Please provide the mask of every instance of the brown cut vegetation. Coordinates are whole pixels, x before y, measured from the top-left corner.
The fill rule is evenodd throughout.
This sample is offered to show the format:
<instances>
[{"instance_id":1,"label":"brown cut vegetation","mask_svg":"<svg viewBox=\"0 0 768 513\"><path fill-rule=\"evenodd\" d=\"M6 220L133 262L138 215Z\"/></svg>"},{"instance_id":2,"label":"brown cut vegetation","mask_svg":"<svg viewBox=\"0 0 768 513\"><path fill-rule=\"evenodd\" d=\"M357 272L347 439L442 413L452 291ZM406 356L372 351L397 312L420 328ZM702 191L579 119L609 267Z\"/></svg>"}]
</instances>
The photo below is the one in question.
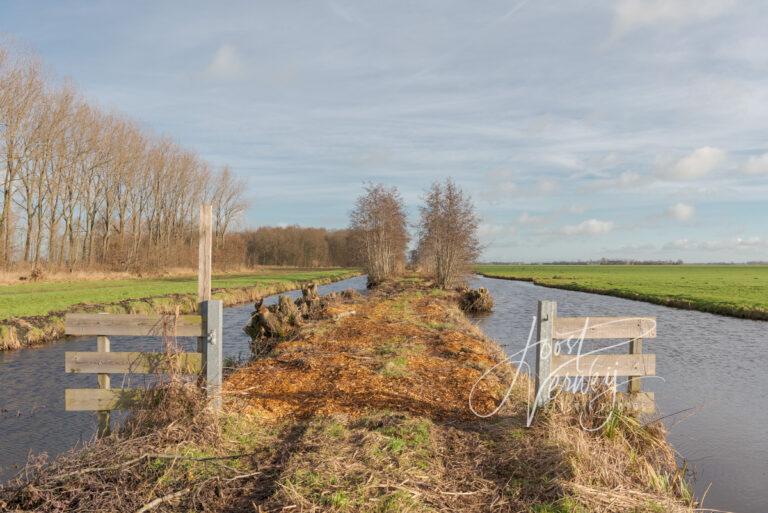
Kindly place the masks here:
<instances>
[{"instance_id":1,"label":"brown cut vegetation","mask_svg":"<svg viewBox=\"0 0 768 513\"><path fill-rule=\"evenodd\" d=\"M340 301L318 321L307 322L289 339L276 342L270 353L236 370L225 383L226 408L219 417L199 409L193 394L172 389L169 404L161 393L153 398L166 408L158 415L137 414L123 431L50 462L34 460L17 480L0 489L0 505L12 511L186 511L487 512L581 513L586 512L692 512L687 489L659 424L642 425L635 417L609 407L587 410L564 398L538 416L532 428L524 427L529 380L520 381L497 416L480 419L468 407L469 392L483 373L496 366L476 389L472 404L479 412L491 412L503 398L514 369L503 361L501 348L483 336L458 310L455 293L428 289L417 279L385 284L368 297ZM583 423L598 429L585 432Z\"/></svg>"}]
</instances>

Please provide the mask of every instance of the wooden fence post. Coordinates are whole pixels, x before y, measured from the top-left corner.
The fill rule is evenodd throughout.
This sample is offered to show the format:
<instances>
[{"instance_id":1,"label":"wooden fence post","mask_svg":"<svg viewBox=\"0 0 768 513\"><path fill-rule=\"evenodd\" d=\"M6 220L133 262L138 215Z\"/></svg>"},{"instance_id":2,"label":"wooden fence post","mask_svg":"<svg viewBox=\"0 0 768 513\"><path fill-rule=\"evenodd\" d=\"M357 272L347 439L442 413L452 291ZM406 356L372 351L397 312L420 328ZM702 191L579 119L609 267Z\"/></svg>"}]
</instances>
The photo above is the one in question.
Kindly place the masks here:
<instances>
[{"instance_id":1,"label":"wooden fence post","mask_svg":"<svg viewBox=\"0 0 768 513\"><path fill-rule=\"evenodd\" d=\"M630 377L628 381L627 388L627 392L631 394L641 392L642 388L641 377ZM634 338L630 339L629 354L642 354L643 350L643 338Z\"/></svg>"},{"instance_id":2,"label":"wooden fence post","mask_svg":"<svg viewBox=\"0 0 768 513\"><path fill-rule=\"evenodd\" d=\"M219 300L210 300L202 303L202 314L207 335L205 349L202 353L203 361L203 372L206 382L206 391L209 398L211 407L217 410L221 410L221 394L223 359L223 302Z\"/></svg>"},{"instance_id":3,"label":"wooden fence post","mask_svg":"<svg viewBox=\"0 0 768 513\"><path fill-rule=\"evenodd\" d=\"M198 304L200 313L203 314L203 302L211 299L212 233L212 206L205 204L201 206L200 214L199 233L198 292ZM207 342L207 337L202 337L198 339L197 350L205 358Z\"/></svg>"},{"instance_id":4,"label":"wooden fence post","mask_svg":"<svg viewBox=\"0 0 768 513\"><path fill-rule=\"evenodd\" d=\"M205 380L206 393L215 411L221 409L221 393L223 358L223 302L211 300L212 260L213 229L212 224L212 204L203 204L200 211L198 285L198 298L206 336L198 339L198 349L202 357L202 376Z\"/></svg>"},{"instance_id":5,"label":"wooden fence post","mask_svg":"<svg viewBox=\"0 0 768 513\"><path fill-rule=\"evenodd\" d=\"M538 349L536 353L536 403L537 407L544 407L549 401L549 379L552 371L551 367L553 352L553 345L554 325L557 308L556 302L552 301L538 301L537 324L537 335Z\"/></svg>"},{"instance_id":6,"label":"wooden fence post","mask_svg":"<svg viewBox=\"0 0 768 513\"><path fill-rule=\"evenodd\" d=\"M212 241L213 237L212 228L212 205L208 204L201 205L200 215L199 236L198 288L198 300L201 302L211 299L212 250Z\"/></svg>"},{"instance_id":7,"label":"wooden fence post","mask_svg":"<svg viewBox=\"0 0 768 513\"><path fill-rule=\"evenodd\" d=\"M97 436L99 437L108 436L110 432L110 411L108 410L97 412L98 421ZM97 336L97 352L102 353L110 352L110 341L108 337L104 336ZM97 376L98 385L100 389L111 389L111 384L110 375L105 373L99 373Z\"/></svg>"}]
</instances>

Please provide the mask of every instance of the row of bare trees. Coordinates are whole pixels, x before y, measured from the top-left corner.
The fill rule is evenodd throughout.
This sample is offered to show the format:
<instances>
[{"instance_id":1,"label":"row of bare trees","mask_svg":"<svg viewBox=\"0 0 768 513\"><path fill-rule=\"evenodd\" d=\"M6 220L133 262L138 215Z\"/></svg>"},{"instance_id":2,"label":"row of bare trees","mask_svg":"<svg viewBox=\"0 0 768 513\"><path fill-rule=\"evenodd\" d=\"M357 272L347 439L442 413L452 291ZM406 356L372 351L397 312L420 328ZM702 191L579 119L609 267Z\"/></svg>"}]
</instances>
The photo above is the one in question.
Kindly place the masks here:
<instances>
[{"instance_id":1,"label":"row of bare trees","mask_svg":"<svg viewBox=\"0 0 768 513\"><path fill-rule=\"evenodd\" d=\"M198 208L202 202L213 202L218 247L223 246L234 221L243 210L243 184L226 168L217 171L193 153L166 139L150 135L122 116L106 112L88 103L69 85L51 85L35 58L9 54L0 47L0 267L7 267L16 262L65 267L108 266L112 268L130 269L150 266L183 265L194 262Z\"/></svg>"},{"instance_id":2,"label":"row of bare trees","mask_svg":"<svg viewBox=\"0 0 768 513\"><path fill-rule=\"evenodd\" d=\"M470 197L465 193L449 178L443 182L435 181L427 192L420 210L420 220L416 227L418 234L416 248L413 252L413 263L433 278L438 287L447 288L457 284L480 255L481 247L477 234L480 221ZM374 285L400 274L405 268L406 254L409 238L405 205L396 187L389 188L379 184L366 186L363 194L359 197L351 214L350 229L361 261L369 277L369 284Z\"/></svg>"}]
</instances>

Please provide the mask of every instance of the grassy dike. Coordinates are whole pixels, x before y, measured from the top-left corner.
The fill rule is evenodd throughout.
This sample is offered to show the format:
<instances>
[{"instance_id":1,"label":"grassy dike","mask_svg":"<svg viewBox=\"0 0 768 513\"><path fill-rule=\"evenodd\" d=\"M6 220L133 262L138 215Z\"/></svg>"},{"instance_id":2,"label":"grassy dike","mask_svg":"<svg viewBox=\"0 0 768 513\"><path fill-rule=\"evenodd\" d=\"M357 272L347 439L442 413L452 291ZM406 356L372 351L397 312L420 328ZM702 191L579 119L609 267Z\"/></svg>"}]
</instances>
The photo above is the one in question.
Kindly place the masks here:
<instances>
[{"instance_id":1,"label":"grassy dike","mask_svg":"<svg viewBox=\"0 0 768 513\"><path fill-rule=\"evenodd\" d=\"M487 264L474 267L477 273L487 277L513 280L530 281L541 286L600 294L653 303L676 308L700 311L728 316L768 321L768 266L762 265L525 265Z\"/></svg>"},{"instance_id":2,"label":"grassy dike","mask_svg":"<svg viewBox=\"0 0 768 513\"><path fill-rule=\"evenodd\" d=\"M64 314L74 312L99 312L139 314L174 313L178 305L180 313L193 313L197 306L195 276L154 278L43 283L29 283L0 287L0 350L9 350L46 343L61 338L64 333ZM309 280L324 284L358 275L360 271L349 269L325 269L309 270L272 268L257 272L213 275L213 297L224 301L225 307L252 301L259 297L298 288Z\"/></svg>"},{"instance_id":3,"label":"grassy dike","mask_svg":"<svg viewBox=\"0 0 768 513\"><path fill-rule=\"evenodd\" d=\"M12 511L145 511L444 512L529 512L534 513L645 512L692 512L690 495L659 424L642 425L632 416L614 409L608 421L600 412L582 415L566 397L539 413L532 427L524 427L530 381L525 376L517 382L500 414L481 419L469 409L468 398L483 372L495 367L475 388L471 402L478 413L490 413L506 393L515 369L503 361L502 348L487 338L458 310L454 293L431 290L416 278L385 286L365 298L338 301L323 319L305 324L298 335L276 343L268 354L232 371L225 382L225 407L219 416L201 409L193 388L177 384L148 397L145 410L136 410L124 430L48 462L34 460L16 481L0 488L0 508ZM582 424L597 427L593 432L582 429Z\"/></svg>"}]
</instances>

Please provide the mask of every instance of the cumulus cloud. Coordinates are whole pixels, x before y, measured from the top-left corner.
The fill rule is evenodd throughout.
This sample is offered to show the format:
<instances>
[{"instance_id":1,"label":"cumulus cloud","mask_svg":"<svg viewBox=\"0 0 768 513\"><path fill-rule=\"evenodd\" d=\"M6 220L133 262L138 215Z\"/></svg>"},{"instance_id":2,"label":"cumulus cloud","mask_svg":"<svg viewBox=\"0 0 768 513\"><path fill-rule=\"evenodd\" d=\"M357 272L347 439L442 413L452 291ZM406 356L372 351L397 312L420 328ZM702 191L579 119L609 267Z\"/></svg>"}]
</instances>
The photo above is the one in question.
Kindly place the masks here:
<instances>
[{"instance_id":1,"label":"cumulus cloud","mask_svg":"<svg viewBox=\"0 0 768 513\"><path fill-rule=\"evenodd\" d=\"M697 149L690 154L682 158L670 167L660 170L659 175L664 178L671 180L694 180L705 176L709 174L725 161L726 155L724 151L714 147L706 146Z\"/></svg>"},{"instance_id":2,"label":"cumulus cloud","mask_svg":"<svg viewBox=\"0 0 768 513\"><path fill-rule=\"evenodd\" d=\"M238 78L242 76L244 72L244 65L238 53L237 49L233 45L227 44L223 44L217 50L207 68L206 73L213 78L226 80Z\"/></svg>"},{"instance_id":3,"label":"cumulus cloud","mask_svg":"<svg viewBox=\"0 0 768 513\"><path fill-rule=\"evenodd\" d=\"M691 205L683 203L678 203L671 206L666 210L667 217L671 218L671 219L684 222L690 220L694 217L695 213L695 207Z\"/></svg>"},{"instance_id":4,"label":"cumulus cloud","mask_svg":"<svg viewBox=\"0 0 768 513\"><path fill-rule=\"evenodd\" d=\"M515 226L506 224L482 223L478 227L478 234L482 242L487 242L492 241L499 237L503 238L515 236L517 230Z\"/></svg>"},{"instance_id":5,"label":"cumulus cloud","mask_svg":"<svg viewBox=\"0 0 768 513\"><path fill-rule=\"evenodd\" d=\"M523 212L517 219L517 222L522 225L532 225L543 224L549 221L545 216L535 216L531 215L527 212Z\"/></svg>"},{"instance_id":6,"label":"cumulus cloud","mask_svg":"<svg viewBox=\"0 0 768 513\"><path fill-rule=\"evenodd\" d=\"M594 219L589 219L575 225L568 225L564 226L560 229L560 233L564 235L600 235L608 233L613 230L615 224L611 221L605 221Z\"/></svg>"},{"instance_id":7,"label":"cumulus cloud","mask_svg":"<svg viewBox=\"0 0 768 513\"><path fill-rule=\"evenodd\" d=\"M541 194L550 194L554 192L559 189L559 184L557 181L550 179L542 179L537 182L536 187L536 191Z\"/></svg>"},{"instance_id":8,"label":"cumulus cloud","mask_svg":"<svg viewBox=\"0 0 768 513\"><path fill-rule=\"evenodd\" d=\"M709 20L720 16L728 12L735 3L735 0L622 0L615 3L614 36L620 36L632 31L650 26L669 25L678 27Z\"/></svg>"},{"instance_id":9,"label":"cumulus cloud","mask_svg":"<svg viewBox=\"0 0 768 513\"><path fill-rule=\"evenodd\" d=\"M753 156L748 159L744 168L744 172L747 174L754 175L768 174L768 152L758 156Z\"/></svg>"},{"instance_id":10,"label":"cumulus cloud","mask_svg":"<svg viewBox=\"0 0 768 513\"><path fill-rule=\"evenodd\" d=\"M613 177L597 180L593 183L593 188L600 189L625 189L638 186L643 185L649 182L648 177L632 171L625 171Z\"/></svg>"},{"instance_id":11,"label":"cumulus cloud","mask_svg":"<svg viewBox=\"0 0 768 513\"><path fill-rule=\"evenodd\" d=\"M751 237L736 237L728 239L697 241L683 238L668 242L664 244L663 249L687 250L714 251L741 251L762 250L768 248L768 239L757 236Z\"/></svg>"}]
</instances>

